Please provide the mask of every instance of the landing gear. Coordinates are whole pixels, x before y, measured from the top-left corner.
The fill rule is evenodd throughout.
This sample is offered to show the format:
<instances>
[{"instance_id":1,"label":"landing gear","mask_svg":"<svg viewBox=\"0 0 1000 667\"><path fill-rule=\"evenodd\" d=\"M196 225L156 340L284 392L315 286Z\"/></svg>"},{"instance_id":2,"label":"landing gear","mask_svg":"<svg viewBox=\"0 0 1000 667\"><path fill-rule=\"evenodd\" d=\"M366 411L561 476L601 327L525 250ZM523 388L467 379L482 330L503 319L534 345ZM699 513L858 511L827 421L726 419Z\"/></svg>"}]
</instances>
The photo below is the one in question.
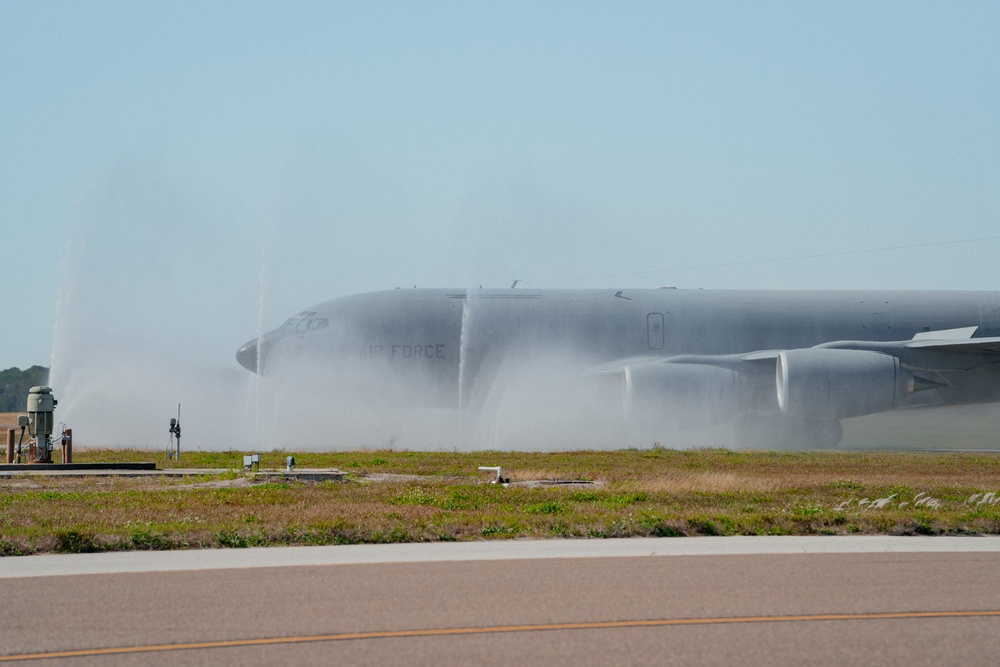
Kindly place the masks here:
<instances>
[{"instance_id":1,"label":"landing gear","mask_svg":"<svg viewBox=\"0 0 1000 667\"><path fill-rule=\"evenodd\" d=\"M810 420L794 417L781 413L745 413L737 419L735 428L736 441L740 447L750 449L777 449L781 450L802 449L824 449L836 447L843 437L843 430L839 420Z\"/></svg>"},{"instance_id":2,"label":"landing gear","mask_svg":"<svg viewBox=\"0 0 1000 667\"><path fill-rule=\"evenodd\" d=\"M814 447L824 449L837 447L843 437L843 428L839 420L819 420L807 422L809 430L809 436Z\"/></svg>"}]
</instances>

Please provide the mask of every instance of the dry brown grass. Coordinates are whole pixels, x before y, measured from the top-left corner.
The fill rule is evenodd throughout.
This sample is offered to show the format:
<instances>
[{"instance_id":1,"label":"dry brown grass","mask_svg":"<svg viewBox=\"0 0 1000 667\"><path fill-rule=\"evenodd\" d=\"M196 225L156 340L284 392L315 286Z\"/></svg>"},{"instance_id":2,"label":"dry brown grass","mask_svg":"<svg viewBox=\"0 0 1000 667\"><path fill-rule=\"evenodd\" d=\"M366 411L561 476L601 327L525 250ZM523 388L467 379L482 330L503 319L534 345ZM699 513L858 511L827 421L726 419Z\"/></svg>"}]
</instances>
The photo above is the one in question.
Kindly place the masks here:
<instances>
[{"instance_id":1,"label":"dry brown grass","mask_svg":"<svg viewBox=\"0 0 1000 667\"><path fill-rule=\"evenodd\" d=\"M663 493L678 494L695 492L700 493L768 492L795 487L788 479L778 479L722 472L693 472L691 473L672 473L643 480L629 486L639 490L654 493Z\"/></svg>"}]
</instances>

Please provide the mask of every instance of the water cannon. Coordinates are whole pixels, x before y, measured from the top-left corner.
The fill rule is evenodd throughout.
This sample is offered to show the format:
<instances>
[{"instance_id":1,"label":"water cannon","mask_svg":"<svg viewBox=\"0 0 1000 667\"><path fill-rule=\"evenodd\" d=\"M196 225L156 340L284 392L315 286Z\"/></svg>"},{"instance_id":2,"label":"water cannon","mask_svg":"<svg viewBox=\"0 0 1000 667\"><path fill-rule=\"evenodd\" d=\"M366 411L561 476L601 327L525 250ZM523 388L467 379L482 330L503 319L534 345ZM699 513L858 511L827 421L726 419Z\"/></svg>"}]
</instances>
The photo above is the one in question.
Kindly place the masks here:
<instances>
[{"instance_id":1,"label":"water cannon","mask_svg":"<svg viewBox=\"0 0 1000 667\"><path fill-rule=\"evenodd\" d=\"M54 409L58 401L53 397L51 388L46 386L36 386L29 390L27 401L28 423L29 435L35 439L35 452L31 460L40 463L51 463L52 436L54 425Z\"/></svg>"}]
</instances>

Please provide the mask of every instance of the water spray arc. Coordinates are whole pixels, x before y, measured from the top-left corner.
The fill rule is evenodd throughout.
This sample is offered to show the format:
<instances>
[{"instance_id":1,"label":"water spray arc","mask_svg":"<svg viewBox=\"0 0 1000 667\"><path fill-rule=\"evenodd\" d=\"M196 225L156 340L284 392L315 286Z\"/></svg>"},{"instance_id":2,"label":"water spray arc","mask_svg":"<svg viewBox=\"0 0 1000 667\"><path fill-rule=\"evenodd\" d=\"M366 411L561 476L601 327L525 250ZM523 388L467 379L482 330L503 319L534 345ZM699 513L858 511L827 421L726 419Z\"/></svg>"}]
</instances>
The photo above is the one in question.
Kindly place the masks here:
<instances>
[{"instance_id":1,"label":"water spray arc","mask_svg":"<svg viewBox=\"0 0 1000 667\"><path fill-rule=\"evenodd\" d=\"M470 363L470 350L472 331L472 290L467 289L463 300L459 344L459 370L458 374L459 408L465 408L469 398L470 371L468 367Z\"/></svg>"}]
</instances>

